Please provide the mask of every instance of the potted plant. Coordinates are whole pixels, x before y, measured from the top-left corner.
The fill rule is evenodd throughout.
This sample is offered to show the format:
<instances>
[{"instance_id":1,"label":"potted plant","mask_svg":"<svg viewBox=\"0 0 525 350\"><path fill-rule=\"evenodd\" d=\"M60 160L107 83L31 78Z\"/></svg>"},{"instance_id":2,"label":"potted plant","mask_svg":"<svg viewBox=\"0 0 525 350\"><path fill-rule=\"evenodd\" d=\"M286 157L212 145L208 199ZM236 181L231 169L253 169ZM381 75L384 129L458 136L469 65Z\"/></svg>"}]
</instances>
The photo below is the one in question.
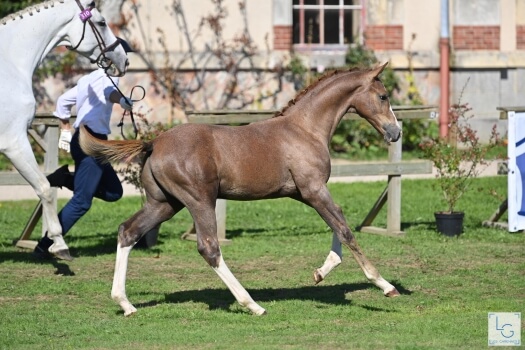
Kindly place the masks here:
<instances>
[{"instance_id":1,"label":"potted plant","mask_svg":"<svg viewBox=\"0 0 525 350\"><path fill-rule=\"evenodd\" d=\"M492 128L489 140L485 143L481 142L477 133L471 126L469 121L473 116L467 114L472 110L468 105L459 103L452 106L449 110L448 139L440 138L426 140L420 144L424 158L429 159L437 170L437 180L435 184L441 191L447 209L435 213L437 228L438 232L448 236L456 236L463 232L463 224L464 212L456 210L456 206L460 198L468 191L473 178L477 177L486 167L489 163L486 158L488 152L498 144L498 137L495 124Z\"/></svg>"}]
</instances>

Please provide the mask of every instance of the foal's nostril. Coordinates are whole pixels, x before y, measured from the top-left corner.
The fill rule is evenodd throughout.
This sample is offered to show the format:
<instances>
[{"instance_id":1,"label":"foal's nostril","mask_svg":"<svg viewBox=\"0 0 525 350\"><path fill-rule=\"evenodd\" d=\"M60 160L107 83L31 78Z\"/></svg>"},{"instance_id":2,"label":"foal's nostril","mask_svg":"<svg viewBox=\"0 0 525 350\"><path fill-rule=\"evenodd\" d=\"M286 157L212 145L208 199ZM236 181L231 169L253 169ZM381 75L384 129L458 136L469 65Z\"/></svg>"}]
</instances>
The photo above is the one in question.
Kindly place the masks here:
<instances>
[{"instance_id":1,"label":"foal's nostril","mask_svg":"<svg viewBox=\"0 0 525 350\"><path fill-rule=\"evenodd\" d=\"M385 131L388 137L389 138L390 138L392 142L394 142L398 141L402 134L401 129L398 125L394 124L387 124L384 128Z\"/></svg>"},{"instance_id":2,"label":"foal's nostril","mask_svg":"<svg viewBox=\"0 0 525 350\"><path fill-rule=\"evenodd\" d=\"M125 66L128 67L129 65L129 61L130 60L126 59Z\"/></svg>"}]
</instances>

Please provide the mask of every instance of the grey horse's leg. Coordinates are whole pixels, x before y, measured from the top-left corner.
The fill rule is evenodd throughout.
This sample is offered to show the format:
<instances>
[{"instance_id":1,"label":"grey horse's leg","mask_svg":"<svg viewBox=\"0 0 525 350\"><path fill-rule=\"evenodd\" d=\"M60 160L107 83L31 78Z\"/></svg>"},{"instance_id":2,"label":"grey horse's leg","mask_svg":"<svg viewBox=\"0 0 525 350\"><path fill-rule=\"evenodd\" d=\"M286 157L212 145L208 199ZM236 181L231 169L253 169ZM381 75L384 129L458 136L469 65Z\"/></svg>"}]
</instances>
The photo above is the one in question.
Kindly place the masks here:
<instances>
[{"instance_id":1,"label":"grey horse's leg","mask_svg":"<svg viewBox=\"0 0 525 350\"><path fill-rule=\"evenodd\" d=\"M5 151L5 155L10 159L14 166L24 178L31 185L42 202L43 212L43 216L47 224L48 236L54 242L49 249L50 253L61 259L68 260L73 260L69 253L69 249L65 242L61 233L62 229L58 219L56 208L53 199L53 193L49 183L44 174L40 171L29 142L28 138L21 138L16 147L12 147Z\"/></svg>"}]
</instances>

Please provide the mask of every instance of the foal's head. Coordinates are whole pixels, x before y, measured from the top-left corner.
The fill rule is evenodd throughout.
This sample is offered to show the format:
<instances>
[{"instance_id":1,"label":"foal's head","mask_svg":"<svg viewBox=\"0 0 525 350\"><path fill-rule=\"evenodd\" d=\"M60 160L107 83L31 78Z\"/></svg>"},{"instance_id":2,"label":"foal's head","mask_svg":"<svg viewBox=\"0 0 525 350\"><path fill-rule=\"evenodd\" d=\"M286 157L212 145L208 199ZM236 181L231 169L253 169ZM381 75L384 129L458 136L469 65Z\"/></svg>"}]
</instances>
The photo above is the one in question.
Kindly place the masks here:
<instances>
[{"instance_id":1,"label":"foal's head","mask_svg":"<svg viewBox=\"0 0 525 350\"><path fill-rule=\"evenodd\" d=\"M387 143L394 142L400 138L402 131L396 118L393 112L389 101L388 94L383 84L380 80L378 76L384 69L388 62L383 65L369 71L363 71L361 78L361 86L355 95L350 111L354 110L358 114L369 122L378 132L382 134Z\"/></svg>"}]
</instances>

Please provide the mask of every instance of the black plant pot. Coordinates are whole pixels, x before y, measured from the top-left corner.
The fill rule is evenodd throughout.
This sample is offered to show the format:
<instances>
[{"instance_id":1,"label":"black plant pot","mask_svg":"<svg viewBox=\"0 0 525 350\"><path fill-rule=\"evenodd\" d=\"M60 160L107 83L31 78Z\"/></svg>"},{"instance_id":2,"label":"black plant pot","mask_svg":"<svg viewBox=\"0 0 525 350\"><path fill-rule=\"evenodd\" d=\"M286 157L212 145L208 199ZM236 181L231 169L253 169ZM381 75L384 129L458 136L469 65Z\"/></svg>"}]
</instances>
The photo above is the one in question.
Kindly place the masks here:
<instances>
[{"instance_id":1,"label":"black plant pot","mask_svg":"<svg viewBox=\"0 0 525 350\"><path fill-rule=\"evenodd\" d=\"M444 212L437 212L433 215L435 215L437 227L437 231L447 236L451 236L451 237L460 235L463 231L463 226L464 212L454 212L450 213Z\"/></svg>"}]
</instances>

